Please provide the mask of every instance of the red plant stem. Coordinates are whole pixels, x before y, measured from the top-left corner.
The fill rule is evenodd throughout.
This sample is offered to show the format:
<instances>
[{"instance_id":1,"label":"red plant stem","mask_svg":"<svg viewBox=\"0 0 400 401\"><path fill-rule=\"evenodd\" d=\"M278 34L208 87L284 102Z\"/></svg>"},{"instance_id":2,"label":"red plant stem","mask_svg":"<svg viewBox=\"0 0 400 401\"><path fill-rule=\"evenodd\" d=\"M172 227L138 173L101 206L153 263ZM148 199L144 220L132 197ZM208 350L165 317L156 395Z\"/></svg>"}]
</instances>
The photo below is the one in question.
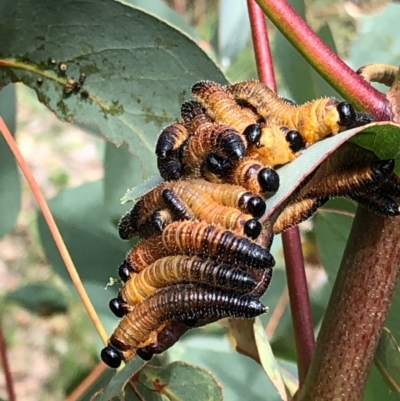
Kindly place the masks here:
<instances>
[{"instance_id":1,"label":"red plant stem","mask_svg":"<svg viewBox=\"0 0 400 401\"><path fill-rule=\"evenodd\" d=\"M264 13L254 0L247 0L248 9L252 33L254 52L255 52L256 62L259 79L275 92L277 91L276 83L271 53L269 44L268 33Z\"/></svg>"},{"instance_id":2,"label":"red plant stem","mask_svg":"<svg viewBox=\"0 0 400 401\"><path fill-rule=\"evenodd\" d=\"M304 386L296 397L298 401L316 400L321 401L358 401L362 399L367 378L383 326L386 319L400 273L400 217L380 217L359 207L356 214L341 264L319 335L316 348Z\"/></svg>"},{"instance_id":3,"label":"red plant stem","mask_svg":"<svg viewBox=\"0 0 400 401\"><path fill-rule=\"evenodd\" d=\"M286 270L289 295L294 332L300 385L304 383L311 361L315 346L315 340L309 295L305 271L304 260L301 244L300 234L298 227L294 227L282 233L283 247Z\"/></svg>"},{"instance_id":4,"label":"red plant stem","mask_svg":"<svg viewBox=\"0 0 400 401\"><path fill-rule=\"evenodd\" d=\"M298 227L293 227L282 234L289 293L295 337L298 362L299 376L300 385L304 382L314 349L315 345L315 341L309 296L305 271L304 262L299 231ZM254 47L260 80L276 90L276 83L275 81L265 18L260 9L253 0L248 0L248 6Z\"/></svg>"},{"instance_id":5,"label":"red plant stem","mask_svg":"<svg viewBox=\"0 0 400 401\"><path fill-rule=\"evenodd\" d=\"M0 360L4 373L8 398L9 401L16 401L16 396L13 384L13 381L8 360L6 344L5 340L2 326L2 322L0 320Z\"/></svg>"},{"instance_id":6,"label":"red plant stem","mask_svg":"<svg viewBox=\"0 0 400 401\"><path fill-rule=\"evenodd\" d=\"M374 115L377 120L389 120L392 116L388 102L384 94L375 89L360 77L350 68L317 36L288 3L286 0L256 0L258 4L269 18L277 27L280 31L318 73L347 99L352 102L358 107L362 108Z\"/></svg>"}]
</instances>

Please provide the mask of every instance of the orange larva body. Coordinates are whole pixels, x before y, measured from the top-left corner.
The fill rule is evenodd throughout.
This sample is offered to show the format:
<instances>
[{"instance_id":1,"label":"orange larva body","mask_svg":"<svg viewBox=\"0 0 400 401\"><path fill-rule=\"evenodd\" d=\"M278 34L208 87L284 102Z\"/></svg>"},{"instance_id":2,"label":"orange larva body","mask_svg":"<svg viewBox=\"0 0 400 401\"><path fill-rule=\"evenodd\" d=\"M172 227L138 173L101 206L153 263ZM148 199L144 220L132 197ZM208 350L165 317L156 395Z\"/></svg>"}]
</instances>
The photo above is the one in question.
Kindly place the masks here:
<instances>
[{"instance_id":1,"label":"orange larva body","mask_svg":"<svg viewBox=\"0 0 400 401\"><path fill-rule=\"evenodd\" d=\"M195 135L191 136L182 153L182 161L184 165L184 175L197 178L200 177L200 171L201 165L207 157L210 152L215 152L234 160L238 160L245 154L247 143L244 137L228 125L218 124L214 123L205 129L200 129Z\"/></svg>"},{"instance_id":2,"label":"orange larva body","mask_svg":"<svg viewBox=\"0 0 400 401\"><path fill-rule=\"evenodd\" d=\"M161 234L152 237L140 243L129 252L126 259L133 271L138 271L142 270L159 259L166 256L182 254L191 256L195 255L206 258L210 258L219 262L227 263L237 267L250 268L250 267L261 268L269 268L273 266L275 262L269 251L256 244L245 237L239 236L226 229L203 222L181 221L183 222L174 222L167 226Z\"/></svg>"},{"instance_id":3,"label":"orange larva body","mask_svg":"<svg viewBox=\"0 0 400 401\"><path fill-rule=\"evenodd\" d=\"M144 299L153 294L159 289L175 284L187 282L194 283L201 283L216 287L235 290L239 293L250 292L257 286L257 282L249 273L225 264L219 264L210 260L205 260L198 257L192 257L181 255L160 258L138 274L133 274L120 291L119 296L128 307L135 305Z\"/></svg>"},{"instance_id":4,"label":"orange larva body","mask_svg":"<svg viewBox=\"0 0 400 401\"><path fill-rule=\"evenodd\" d=\"M149 226L149 220L156 210L168 209L170 205L166 204L162 194L165 189L171 189L185 204L190 214L197 219L204 220L212 224L219 224L229 229L233 229L240 233L243 233L243 224L254 216L241 212L238 208L246 210L247 206L254 201L254 195L239 186L225 185L220 186L199 179L195 180L173 181L165 182L143 196L127 214L120 220L119 229L121 238L128 239L137 234L143 231L145 227ZM257 217L259 217L264 212L260 212Z\"/></svg>"},{"instance_id":5,"label":"orange larva body","mask_svg":"<svg viewBox=\"0 0 400 401\"><path fill-rule=\"evenodd\" d=\"M136 350L157 341L157 334L163 330L166 322L173 320L182 321L193 319L234 317L251 318L266 312L267 308L264 307L258 299L245 294L238 294L234 291L219 289L197 284L182 284L165 288L141 302L131 312L124 316L110 338L108 345L121 352L122 359L131 359L135 354Z\"/></svg>"},{"instance_id":6,"label":"orange larva body","mask_svg":"<svg viewBox=\"0 0 400 401\"><path fill-rule=\"evenodd\" d=\"M248 126L259 122L254 118L255 114L251 110L243 109L236 103L230 94L228 94L223 86L215 82L209 81L200 81L192 86L192 95L204 106L208 113L216 122L228 125L240 132L243 132Z\"/></svg>"},{"instance_id":7,"label":"orange larva body","mask_svg":"<svg viewBox=\"0 0 400 401\"><path fill-rule=\"evenodd\" d=\"M318 99L301 105L294 105L279 97L265 85L257 81L247 81L227 86L226 89L237 101L244 101L253 106L262 117L264 117L269 125L284 126L290 129L297 130L301 133L307 145L310 145L330 134L335 134L346 128L339 124L341 119L337 109L339 103L337 100L329 98Z\"/></svg>"},{"instance_id":8,"label":"orange larva body","mask_svg":"<svg viewBox=\"0 0 400 401\"><path fill-rule=\"evenodd\" d=\"M284 133L280 127L274 126L267 126L262 128L261 138L258 146L251 148L246 154L246 156L257 156L260 161L266 166L273 167L277 165L282 165L287 163L293 161L296 157L290 148L289 142L286 139Z\"/></svg>"}]
</instances>

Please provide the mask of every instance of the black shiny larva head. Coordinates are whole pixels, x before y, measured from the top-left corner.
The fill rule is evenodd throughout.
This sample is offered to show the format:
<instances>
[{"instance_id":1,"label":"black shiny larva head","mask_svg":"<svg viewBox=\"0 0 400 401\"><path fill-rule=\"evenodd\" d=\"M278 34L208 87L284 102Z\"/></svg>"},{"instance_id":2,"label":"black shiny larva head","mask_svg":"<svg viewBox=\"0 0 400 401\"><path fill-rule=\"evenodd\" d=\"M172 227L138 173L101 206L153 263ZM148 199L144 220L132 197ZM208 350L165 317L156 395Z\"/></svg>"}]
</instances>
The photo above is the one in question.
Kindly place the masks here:
<instances>
[{"instance_id":1,"label":"black shiny larva head","mask_svg":"<svg viewBox=\"0 0 400 401\"><path fill-rule=\"evenodd\" d=\"M243 141L241 136L235 130L231 129L227 129L221 136L220 145L222 151L229 157L236 160L241 158L244 156L246 149L246 145Z\"/></svg>"},{"instance_id":2,"label":"black shiny larva head","mask_svg":"<svg viewBox=\"0 0 400 401\"><path fill-rule=\"evenodd\" d=\"M259 196L252 196L248 201L246 207L249 213L253 216L257 218L259 218L265 213L266 209L266 205L264 199L263 199Z\"/></svg>"},{"instance_id":3,"label":"black shiny larva head","mask_svg":"<svg viewBox=\"0 0 400 401\"><path fill-rule=\"evenodd\" d=\"M142 348L137 349L136 354L142 359L146 361L147 361L151 360L154 354L146 347Z\"/></svg>"},{"instance_id":4,"label":"black shiny larva head","mask_svg":"<svg viewBox=\"0 0 400 401\"><path fill-rule=\"evenodd\" d=\"M111 346L106 346L108 347L103 348L100 355L103 362L112 368L118 368L121 364L123 357L120 351L115 348Z\"/></svg>"},{"instance_id":5,"label":"black shiny larva head","mask_svg":"<svg viewBox=\"0 0 400 401\"><path fill-rule=\"evenodd\" d=\"M110 300L109 305L110 310L114 313L115 316L121 318L126 315L127 312L125 308L118 298L114 298Z\"/></svg>"},{"instance_id":6,"label":"black shiny larva head","mask_svg":"<svg viewBox=\"0 0 400 401\"><path fill-rule=\"evenodd\" d=\"M258 172L258 181L260 185L262 192L270 194L277 192L279 188L280 181L278 173L273 169L271 168L265 167Z\"/></svg>"},{"instance_id":7,"label":"black shiny larva head","mask_svg":"<svg viewBox=\"0 0 400 401\"><path fill-rule=\"evenodd\" d=\"M161 177L168 181L171 180L176 180L182 177L183 173L183 169L182 164L178 161L174 159L166 159L158 158L157 160L157 164Z\"/></svg>"},{"instance_id":8,"label":"black shiny larva head","mask_svg":"<svg viewBox=\"0 0 400 401\"><path fill-rule=\"evenodd\" d=\"M210 153L207 158L206 163L207 168L210 172L215 174L218 176L223 176L228 174L232 166L232 165L229 160L219 155L214 153Z\"/></svg>"},{"instance_id":9,"label":"black shiny larva head","mask_svg":"<svg viewBox=\"0 0 400 401\"><path fill-rule=\"evenodd\" d=\"M355 111L353 106L350 103L346 102L341 102L336 106L339 116L339 124L346 127L352 125L356 121L357 117L356 111Z\"/></svg>"},{"instance_id":10,"label":"black shiny larva head","mask_svg":"<svg viewBox=\"0 0 400 401\"><path fill-rule=\"evenodd\" d=\"M255 145L259 144L261 137L262 133L261 128L259 124L252 124L248 126L247 126L245 130L243 131L243 135L244 135L249 144L255 144Z\"/></svg>"},{"instance_id":11,"label":"black shiny larva head","mask_svg":"<svg viewBox=\"0 0 400 401\"><path fill-rule=\"evenodd\" d=\"M124 262L119 266L118 270L118 274L120 278L123 282L126 282L130 277L131 269L127 261L125 259Z\"/></svg>"},{"instance_id":12,"label":"black shiny larva head","mask_svg":"<svg viewBox=\"0 0 400 401\"><path fill-rule=\"evenodd\" d=\"M258 220L254 219L249 219L244 225L244 234L249 237L253 239L256 239L260 235L262 227L261 224Z\"/></svg>"},{"instance_id":13,"label":"black shiny larva head","mask_svg":"<svg viewBox=\"0 0 400 401\"><path fill-rule=\"evenodd\" d=\"M299 151L306 146L302 136L301 135L298 131L294 130L291 130L286 133L286 139L289 144L290 149L294 152L298 152Z\"/></svg>"}]
</instances>

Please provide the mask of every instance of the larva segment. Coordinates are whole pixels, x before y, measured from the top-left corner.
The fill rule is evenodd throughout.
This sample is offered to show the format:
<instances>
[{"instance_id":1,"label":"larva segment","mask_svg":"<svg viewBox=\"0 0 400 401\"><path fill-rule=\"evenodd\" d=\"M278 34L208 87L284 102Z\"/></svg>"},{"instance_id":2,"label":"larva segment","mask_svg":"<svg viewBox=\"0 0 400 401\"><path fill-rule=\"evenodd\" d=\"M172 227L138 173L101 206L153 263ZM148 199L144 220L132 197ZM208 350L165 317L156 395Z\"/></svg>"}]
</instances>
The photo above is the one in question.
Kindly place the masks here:
<instances>
[{"instance_id":1,"label":"larva segment","mask_svg":"<svg viewBox=\"0 0 400 401\"><path fill-rule=\"evenodd\" d=\"M195 177L199 177L201 165L207 157L209 153L216 152L230 159L235 160L242 158L245 153L247 144L242 135L229 126L220 124L213 124L206 129L202 129L192 136L190 138L186 146L182 152L182 160L183 160L185 176Z\"/></svg>"},{"instance_id":2,"label":"larva segment","mask_svg":"<svg viewBox=\"0 0 400 401\"><path fill-rule=\"evenodd\" d=\"M350 197L362 195L366 193L372 192L381 186L386 179L392 174L395 162L392 158L387 160L378 160L370 163L369 165L360 167L356 166L339 171L335 171L320 180L314 179L300 192L304 193L309 197L317 197L322 195L331 197L344 196Z\"/></svg>"},{"instance_id":3,"label":"larva segment","mask_svg":"<svg viewBox=\"0 0 400 401\"><path fill-rule=\"evenodd\" d=\"M202 130L206 130L206 129L215 124L213 120L207 113L206 109L199 102L193 101L185 101L181 106L181 115L185 123L188 128L192 133L196 133Z\"/></svg>"},{"instance_id":4,"label":"larva segment","mask_svg":"<svg viewBox=\"0 0 400 401\"><path fill-rule=\"evenodd\" d=\"M394 82L399 69L399 67L386 64L370 64L359 68L356 73L358 74L368 82L377 82L385 85L391 87Z\"/></svg>"},{"instance_id":5,"label":"larva segment","mask_svg":"<svg viewBox=\"0 0 400 401\"><path fill-rule=\"evenodd\" d=\"M353 195L349 197L366 208L379 215L386 216L396 216L400 215L400 207L397 201L386 195L379 192L379 189L377 192L369 193L361 195Z\"/></svg>"},{"instance_id":6,"label":"larva segment","mask_svg":"<svg viewBox=\"0 0 400 401\"><path fill-rule=\"evenodd\" d=\"M228 94L223 86L215 82L209 81L199 81L192 86L192 95L204 106L211 118L218 123L225 124L232 127L241 133L250 125L255 124L258 122L254 117L254 113L241 108L234 100L230 94Z\"/></svg>"},{"instance_id":7,"label":"larva segment","mask_svg":"<svg viewBox=\"0 0 400 401\"><path fill-rule=\"evenodd\" d=\"M156 146L156 151L158 168L162 177L167 180L175 180L181 177L183 172L180 160L180 149L183 144L189 137L190 133L182 123L173 123L164 129L159 135Z\"/></svg>"},{"instance_id":8,"label":"larva segment","mask_svg":"<svg viewBox=\"0 0 400 401\"><path fill-rule=\"evenodd\" d=\"M239 209L245 213L249 213L255 217L261 217L265 211L265 203L261 197L252 193L253 192L247 191L243 186L228 184L218 184L200 179L191 179L190 182L191 187L195 190L204 192L213 198L214 201L223 206L225 206Z\"/></svg>"},{"instance_id":9,"label":"larva segment","mask_svg":"<svg viewBox=\"0 0 400 401\"><path fill-rule=\"evenodd\" d=\"M301 199L294 202L287 206L277 218L273 225L273 230L274 234L278 234L306 220L316 213L319 207L320 207L330 199L327 197L322 197L318 198L311 198Z\"/></svg>"},{"instance_id":10,"label":"larva segment","mask_svg":"<svg viewBox=\"0 0 400 401\"><path fill-rule=\"evenodd\" d=\"M245 294L239 294L229 290L212 288L207 286L195 284L183 284L168 287L147 298L122 319L108 342L108 346L102 350L101 355L103 361L113 368L118 367L123 359L132 359L137 349L142 348L157 341L157 334L163 330L169 320L179 321L231 317L252 318L266 312L267 309L258 299Z\"/></svg>"},{"instance_id":11,"label":"larva segment","mask_svg":"<svg viewBox=\"0 0 400 401\"><path fill-rule=\"evenodd\" d=\"M196 218L214 224L219 224L240 234L245 234L254 239L257 235L256 223L250 214L242 212L236 208L241 206L242 210L249 207L251 211L259 217L265 210L265 204L259 199L242 188L227 185L220 190L217 186L202 180L188 180L186 181L166 182L162 184L143 196L135 205L129 213L122 218L119 227L120 235L123 239L127 239L134 235L140 234L146 237L157 231L162 231L167 224L174 220L192 220ZM220 205L215 199L223 203L235 205L235 207ZM230 188L234 188L233 193L228 193ZM252 231L251 225L255 226Z\"/></svg>"},{"instance_id":12,"label":"larva segment","mask_svg":"<svg viewBox=\"0 0 400 401\"><path fill-rule=\"evenodd\" d=\"M219 176L217 179L221 182L227 182L241 186L254 193L260 194L265 197L268 197L274 194L279 188L279 176L274 169L265 166L258 156L247 156L235 163L231 163L227 160L215 154L211 154L207 160L207 166L205 170ZM211 175L205 176L209 179L213 179Z\"/></svg>"},{"instance_id":13,"label":"larva segment","mask_svg":"<svg viewBox=\"0 0 400 401\"><path fill-rule=\"evenodd\" d=\"M182 254L192 256L196 255L205 258L210 258L220 263L227 263L237 267L248 268L252 267L259 268L269 268L273 266L275 262L270 252L246 238L237 235L232 232L221 227L211 225L205 222L199 222L184 221L180 222L174 222L167 226L160 235L156 235L140 243L128 253L126 260L135 272L142 270L159 259L166 256Z\"/></svg>"},{"instance_id":14,"label":"larva segment","mask_svg":"<svg viewBox=\"0 0 400 401\"><path fill-rule=\"evenodd\" d=\"M259 114L264 117L269 125L280 126L284 126L290 129L299 131L303 137L307 147L308 146L329 135L338 133L355 124L357 115L353 108L349 103L345 102L339 103L336 99L328 98L319 99L300 105L293 105L284 100L279 97L265 85L256 81L248 81L227 86L227 92L231 94L235 100L247 102L256 109Z\"/></svg>"},{"instance_id":15,"label":"larva segment","mask_svg":"<svg viewBox=\"0 0 400 401\"><path fill-rule=\"evenodd\" d=\"M205 260L198 257L192 257L180 255L161 258L139 273L132 275L121 290L119 296L128 307L135 305L144 299L153 294L159 289L172 285L185 282L206 284L215 287L235 290L237 293L249 293L257 286L257 282L250 273L226 264L222 264L209 260Z\"/></svg>"}]
</instances>

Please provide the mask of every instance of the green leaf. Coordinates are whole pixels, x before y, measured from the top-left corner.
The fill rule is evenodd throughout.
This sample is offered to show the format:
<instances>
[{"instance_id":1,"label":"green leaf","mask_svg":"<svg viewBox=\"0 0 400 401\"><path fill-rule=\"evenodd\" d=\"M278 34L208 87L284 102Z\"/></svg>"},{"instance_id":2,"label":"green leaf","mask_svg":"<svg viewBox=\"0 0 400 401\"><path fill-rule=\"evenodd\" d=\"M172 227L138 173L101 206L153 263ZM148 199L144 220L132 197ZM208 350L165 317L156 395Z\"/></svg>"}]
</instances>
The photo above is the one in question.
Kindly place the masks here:
<instances>
[{"instance_id":1,"label":"green leaf","mask_svg":"<svg viewBox=\"0 0 400 401\"><path fill-rule=\"evenodd\" d=\"M364 15L357 19L358 31L358 37L353 41L350 50L350 54L349 58L352 64L356 69L367 64L376 63L386 63L398 65L398 50L400 47L400 39L397 30L392 28L397 26L400 16L400 4L390 3L379 14Z\"/></svg>"},{"instance_id":2,"label":"green leaf","mask_svg":"<svg viewBox=\"0 0 400 401\"><path fill-rule=\"evenodd\" d=\"M262 366L273 384L280 395L281 399L286 401L288 399L286 393L285 387L279 368L278 364L275 358L270 345L264 329L258 318L254 325L255 339Z\"/></svg>"},{"instance_id":3,"label":"green leaf","mask_svg":"<svg viewBox=\"0 0 400 401\"><path fill-rule=\"evenodd\" d=\"M317 214L314 221L315 222L314 226L317 245L322 264L328 275L330 282L333 283L338 271L347 242L353 220L353 216L344 214L335 213L322 209Z\"/></svg>"},{"instance_id":4,"label":"green leaf","mask_svg":"<svg viewBox=\"0 0 400 401\"><path fill-rule=\"evenodd\" d=\"M390 330L385 327L380 338L377 350L376 350L374 362L380 371L386 382L391 388L394 391L400 394L400 348L394 337L391 333Z\"/></svg>"},{"instance_id":5,"label":"green leaf","mask_svg":"<svg viewBox=\"0 0 400 401\"><path fill-rule=\"evenodd\" d=\"M104 288L110 276L117 277L117 267L123 260L130 245L119 238L116 226L111 223L111 219L103 203L103 181L97 181L82 185L78 187L66 190L50 200L49 205L58 226L73 260L82 279L88 281L100 283ZM49 261L60 276L71 281L41 213L38 221L41 241Z\"/></svg>"},{"instance_id":6,"label":"green leaf","mask_svg":"<svg viewBox=\"0 0 400 401\"><path fill-rule=\"evenodd\" d=\"M125 367L120 371L116 373L112 379L105 388L97 393L93 400L100 401L107 401L117 397L124 396L125 388L133 375L137 374L143 367L146 363L139 358L136 358L131 361L127 363Z\"/></svg>"},{"instance_id":7,"label":"green leaf","mask_svg":"<svg viewBox=\"0 0 400 401\"><path fill-rule=\"evenodd\" d=\"M129 148L140 161L140 173L143 179L156 172L154 145L159 132L165 125L178 117L181 103L190 96L190 88L198 79L209 79L225 83L225 78L218 68L197 44L184 34L155 17L121 2L105 0L89 0L84 2L41 0L35 1L23 0L16 3L8 0L3 6L0 21L2 32L0 44L0 86L12 82L22 82L36 90L39 99L62 119L96 126L108 140L116 144L127 143ZM68 97L64 92L65 82L73 77L77 79L83 72L87 76L83 87L90 93L88 98L77 93L71 93ZM64 63L68 66L65 76L59 71L59 63ZM40 86L36 79L44 79ZM57 24L53 21L57 14Z\"/></svg>"},{"instance_id":8,"label":"green leaf","mask_svg":"<svg viewBox=\"0 0 400 401\"><path fill-rule=\"evenodd\" d=\"M374 401L378 400L391 401L399 401L399 395L391 390L384 381L380 373L377 368L373 365L370 372L368 379L366 388L364 394L363 401Z\"/></svg>"},{"instance_id":9,"label":"green leaf","mask_svg":"<svg viewBox=\"0 0 400 401\"><path fill-rule=\"evenodd\" d=\"M400 130L399 132L400 125L394 124L388 125L384 123L377 123L377 125L372 125L364 130L358 135L350 139L350 141L364 148L373 151L381 160L393 158L396 162L394 171L398 174L400 174Z\"/></svg>"},{"instance_id":10,"label":"green leaf","mask_svg":"<svg viewBox=\"0 0 400 401\"><path fill-rule=\"evenodd\" d=\"M192 27L178 14L173 10L166 4L159 0L125 0L125 3L129 4L135 7L141 8L147 12L155 15L159 18L181 30L194 39L198 42L201 41L201 37L197 31Z\"/></svg>"},{"instance_id":11,"label":"green leaf","mask_svg":"<svg viewBox=\"0 0 400 401\"><path fill-rule=\"evenodd\" d=\"M210 372L202 368L183 362L175 362L161 367L148 365L140 371L138 381L145 387L160 397L155 398L160 400L162 395L169 400L180 400L184 401L194 399L215 401L223 399L222 394L222 389Z\"/></svg>"},{"instance_id":12,"label":"green leaf","mask_svg":"<svg viewBox=\"0 0 400 401\"><path fill-rule=\"evenodd\" d=\"M68 308L68 302L64 291L63 291L58 287L53 284L42 282L34 282L21 286L15 290L7 293L5 297L5 301L15 303L31 312L40 316L50 316L54 314L67 312Z\"/></svg>"},{"instance_id":13,"label":"green leaf","mask_svg":"<svg viewBox=\"0 0 400 401\"><path fill-rule=\"evenodd\" d=\"M222 386L225 400L234 401L248 400L257 401L265 400L265 394L268 394L268 401L276 401L281 400L274 387L259 364L252 359L239 354L233 351L226 337L207 336L203 329L197 329L192 331L192 335L182 339L168 351L168 355L171 361L182 360L205 368L213 373L218 381Z\"/></svg>"},{"instance_id":14,"label":"green leaf","mask_svg":"<svg viewBox=\"0 0 400 401\"><path fill-rule=\"evenodd\" d=\"M4 236L14 227L21 205L21 187L20 178L17 167L17 164L11 151L3 136L0 134L0 213L2 217L0 220L0 237ZM15 84L5 88L0 91L0 115L13 135L15 133L16 115L16 91Z\"/></svg>"}]
</instances>

